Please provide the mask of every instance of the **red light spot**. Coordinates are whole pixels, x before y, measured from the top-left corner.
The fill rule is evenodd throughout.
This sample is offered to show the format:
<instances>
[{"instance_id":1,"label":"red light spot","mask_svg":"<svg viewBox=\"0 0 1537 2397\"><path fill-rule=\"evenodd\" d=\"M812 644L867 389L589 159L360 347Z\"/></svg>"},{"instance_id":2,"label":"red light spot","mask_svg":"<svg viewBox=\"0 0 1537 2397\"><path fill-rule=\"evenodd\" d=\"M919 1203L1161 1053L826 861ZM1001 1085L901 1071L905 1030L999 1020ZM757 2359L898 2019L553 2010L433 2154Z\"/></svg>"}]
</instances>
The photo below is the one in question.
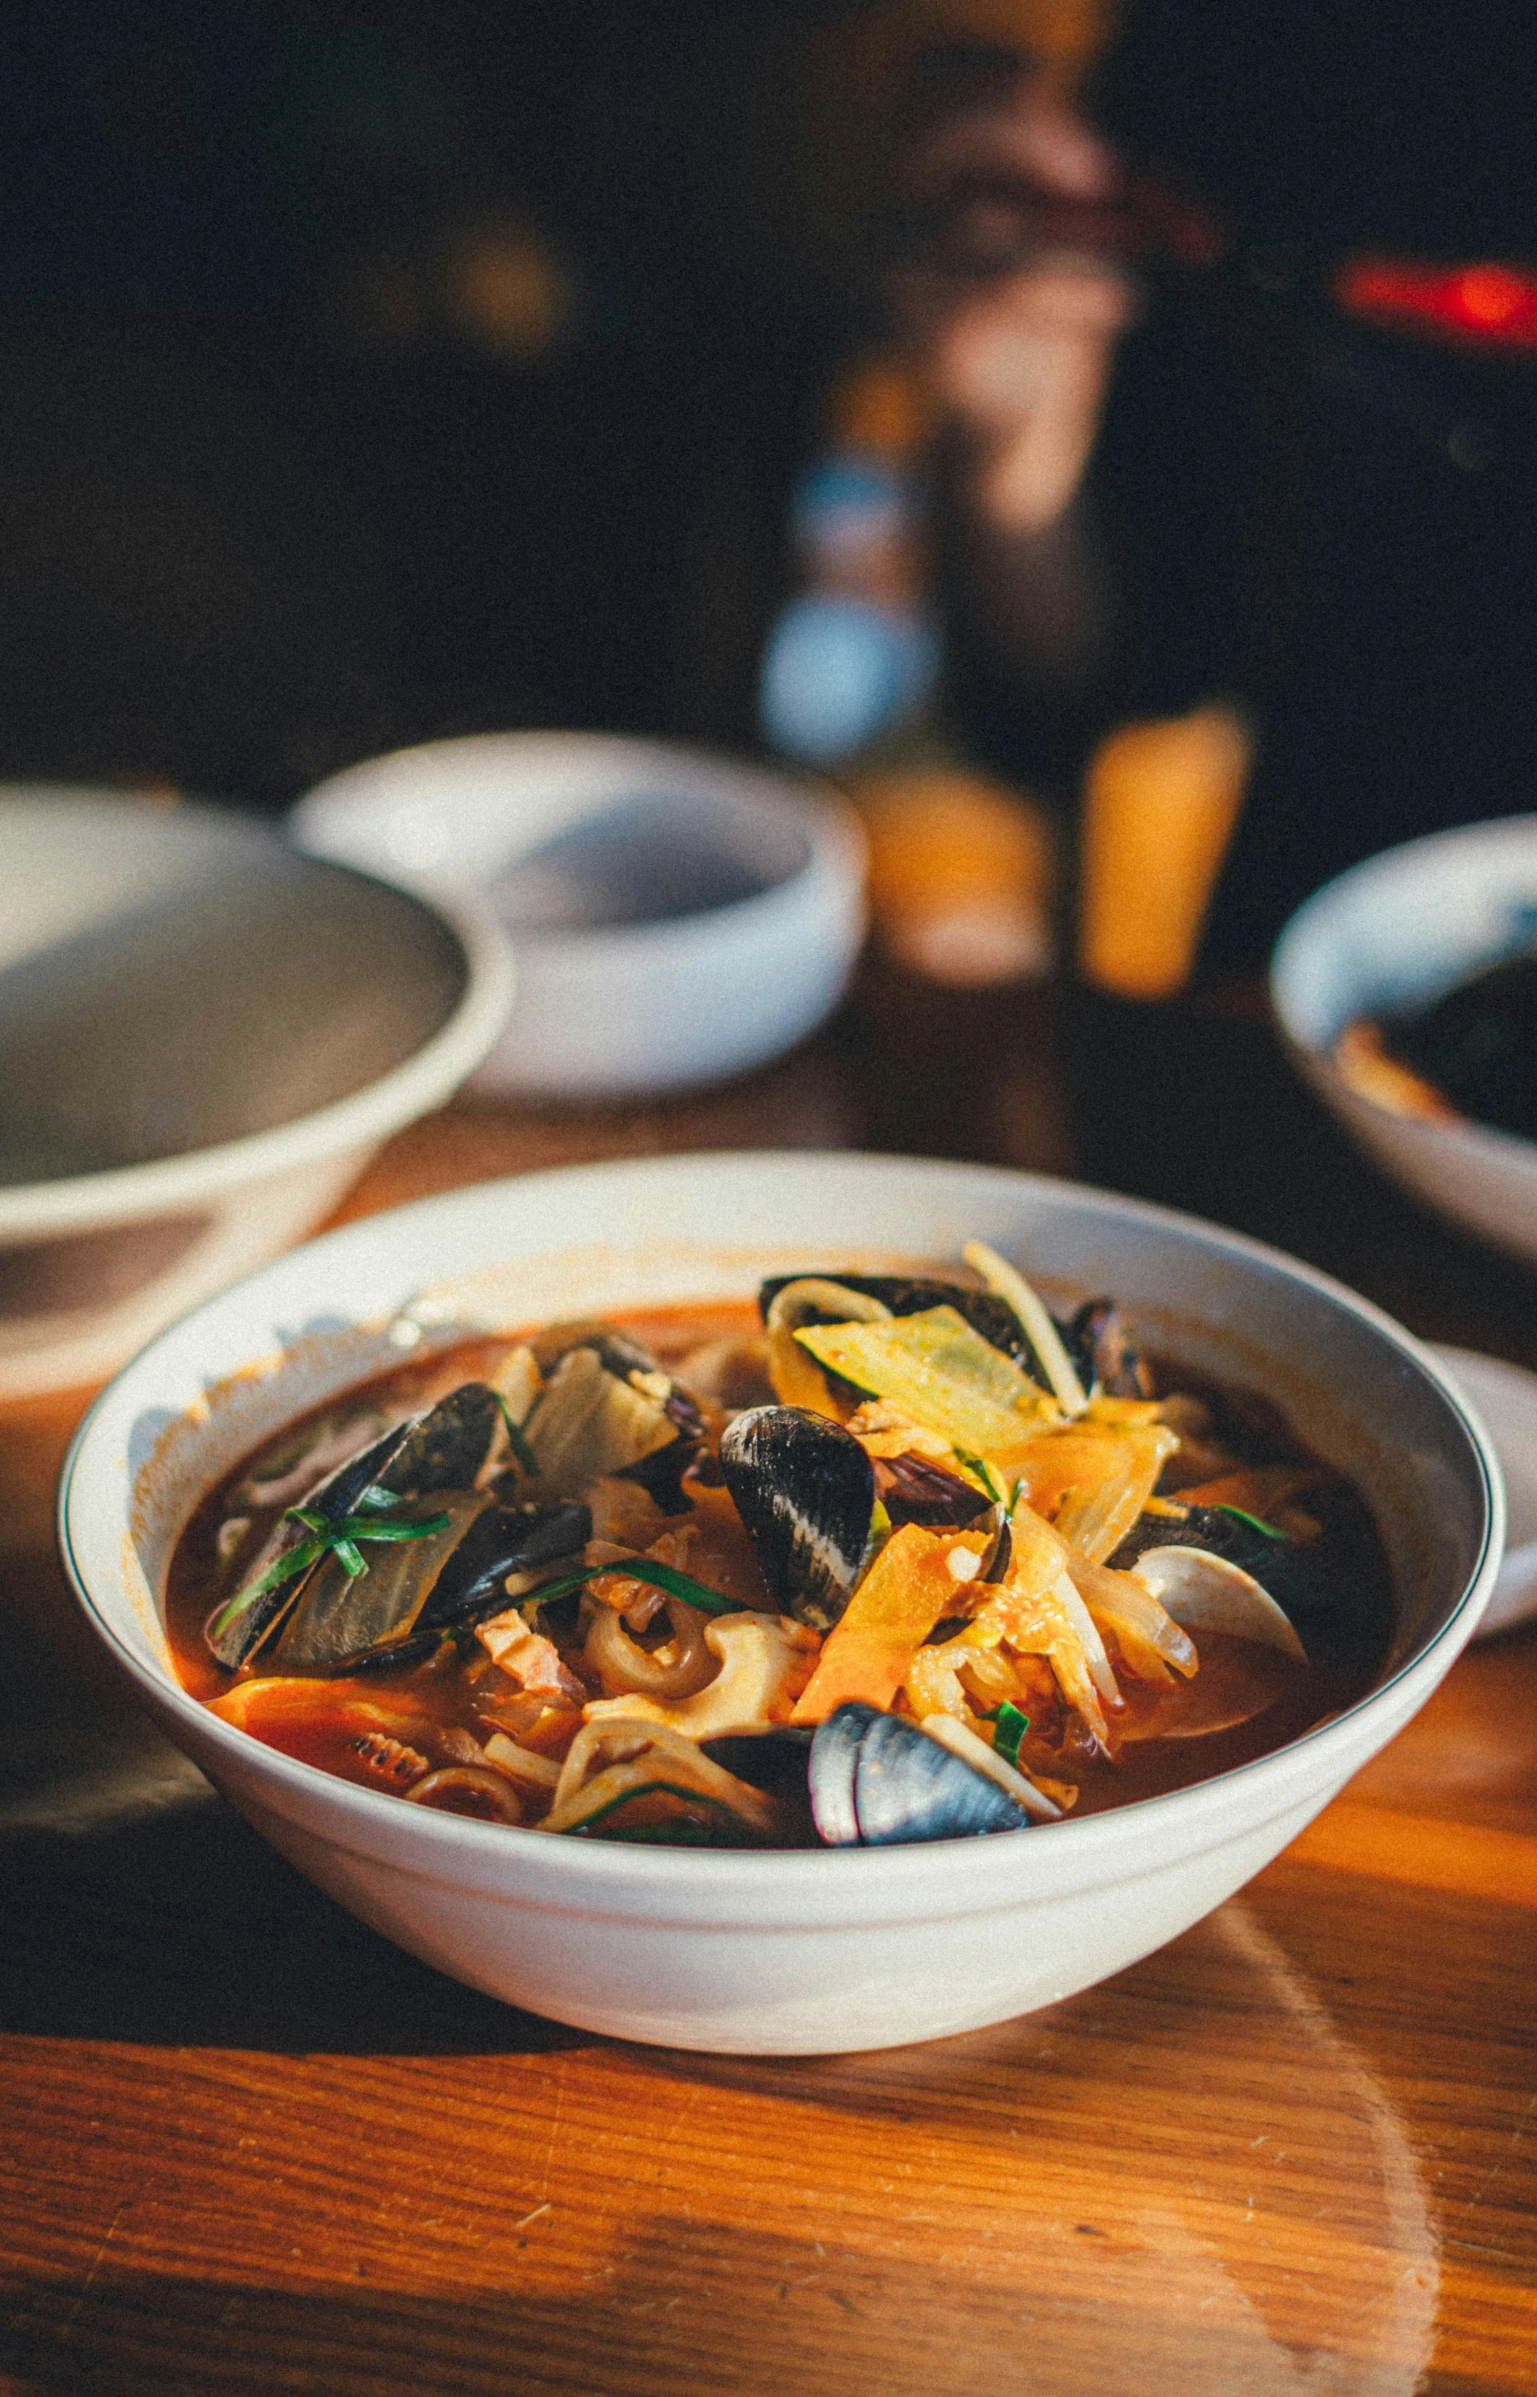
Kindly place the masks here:
<instances>
[{"instance_id":1,"label":"red light spot","mask_svg":"<svg viewBox=\"0 0 1537 2397\"><path fill-rule=\"evenodd\" d=\"M1526 349L1537 347L1537 276L1507 265L1490 262L1450 267L1381 257L1352 259L1343 264L1334 281L1334 298L1347 313L1432 338Z\"/></svg>"},{"instance_id":2,"label":"red light spot","mask_svg":"<svg viewBox=\"0 0 1537 2397\"><path fill-rule=\"evenodd\" d=\"M1520 312L1529 288L1518 275L1498 265L1468 267L1457 280L1456 292L1465 316L1477 325L1495 325L1505 323Z\"/></svg>"}]
</instances>

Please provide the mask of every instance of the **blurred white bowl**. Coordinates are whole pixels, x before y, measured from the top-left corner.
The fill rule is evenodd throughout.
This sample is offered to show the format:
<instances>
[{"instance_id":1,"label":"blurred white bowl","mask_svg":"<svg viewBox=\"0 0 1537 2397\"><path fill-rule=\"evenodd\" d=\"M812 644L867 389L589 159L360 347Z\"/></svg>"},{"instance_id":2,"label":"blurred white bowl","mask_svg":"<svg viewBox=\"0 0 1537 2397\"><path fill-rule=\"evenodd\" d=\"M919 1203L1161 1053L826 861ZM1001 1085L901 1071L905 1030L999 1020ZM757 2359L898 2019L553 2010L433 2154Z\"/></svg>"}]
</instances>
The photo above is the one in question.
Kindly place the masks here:
<instances>
[{"instance_id":1,"label":"blurred white bowl","mask_svg":"<svg viewBox=\"0 0 1537 2397\"><path fill-rule=\"evenodd\" d=\"M511 963L497 928L460 909L444 914L374 880L302 857L262 827L206 807L162 808L99 791L19 787L0 790L5 909L0 917L0 1397L101 1378L164 1323L315 1225L389 1133L444 1101L495 1040L511 1000Z\"/></svg>"},{"instance_id":2,"label":"blurred white bowl","mask_svg":"<svg viewBox=\"0 0 1537 2397\"><path fill-rule=\"evenodd\" d=\"M516 940L520 991L509 1029L476 1079L488 1092L586 1100L641 1095L715 1080L767 1060L809 1033L838 1002L864 935L864 838L855 810L833 793L685 748L614 736L514 732L435 743L356 765L319 784L296 808L291 827L301 846L431 894L481 894Z\"/></svg>"},{"instance_id":3,"label":"blurred white bowl","mask_svg":"<svg viewBox=\"0 0 1537 2397\"><path fill-rule=\"evenodd\" d=\"M1501 1248L1537 1263L1537 1144L1475 1123L1446 1124L1398 1114L1366 1098L1343 1079L1330 1054L1337 1036L1351 1020L1430 1001L1476 968L1531 942L1537 922L1537 815L1454 829L1388 851L1349 870L1309 898L1285 927L1273 956L1270 985L1275 1012L1303 1075L1358 1140L1391 1174L1426 1203Z\"/></svg>"},{"instance_id":4,"label":"blurred white bowl","mask_svg":"<svg viewBox=\"0 0 1537 2397\"><path fill-rule=\"evenodd\" d=\"M1192 1220L1081 1188L996 1169L879 1157L747 1154L665 1158L485 1184L347 1227L275 1263L164 1334L111 1386L83 1425L60 1485L60 1546L88 1618L165 1729L281 1852L363 1919L445 1971L513 2002L598 2031L685 2047L756 2052L836 2051L951 2034L1052 2002L1121 1968L1187 1927L1268 1862L1429 1696L1474 1628L1498 1566L1504 1515L1496 1466L1448 1381L1429 1354L1367 1303L1276 1253ZM1202 1374L1268 1393L1370 1500L1394 1577L1397 1628L1379 1684L1360 1702L1269 1756L1185 1790L1109 1813L992 1837L872 1850L754 1853L621 1846L472 1822L356 1787L270 1749L209 1713L174 1680L158 1613L173 1545L197 1501L222 1474L293 1415L399 1360L485 1327L512 1330L548 1317L751 1294L766 1271L951 1259L973 1234L1025 1263L1055 1300L1115 1291L1153 1348Z\"/></svg>"},{"instance_id":5,"label":"blurred white bowl","mask_svg":"<svg viewBox=\"0 0 1537 2397\"><path fill-rule=\"evenodd\" d=\"M1507 1527L1504 1560L1475 1637L1490 1638L1537 1617L1537 1375L1502 1359L1448 1345L1434 1344L1434 1352L1477 1414L1501 1466L1507 1498Z\"/></svg>"}]
</instances>

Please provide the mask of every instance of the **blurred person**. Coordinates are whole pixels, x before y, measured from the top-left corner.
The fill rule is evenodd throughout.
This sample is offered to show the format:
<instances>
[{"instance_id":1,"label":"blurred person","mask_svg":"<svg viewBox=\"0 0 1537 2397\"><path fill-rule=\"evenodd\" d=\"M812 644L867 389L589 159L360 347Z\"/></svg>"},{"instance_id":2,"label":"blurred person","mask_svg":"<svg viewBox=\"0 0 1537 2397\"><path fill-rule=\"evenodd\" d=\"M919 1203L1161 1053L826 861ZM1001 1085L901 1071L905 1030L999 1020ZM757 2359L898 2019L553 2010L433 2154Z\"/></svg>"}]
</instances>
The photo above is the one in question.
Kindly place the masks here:
<instances>
[{"instance_id":1,"label":"blurred person","mask_svg":"<svg viewBox=\"0 0 1537 2397\"><path fill-rule=\"evenodd\" d=\"M752 102L719 122L757 130L740 144L739 260L798 299L818 333L797 362L829 388L840 359L894 335L932 408L932 565L944 628L949 722L982 768L1071 803L1102 740L1130 721L1210 726L1214 702L1257 734L1253 773L1203 936L1206 965L1253 971L1291 907L1352 860L1436 826L1527 806L1537 759L1537 547L1532 539L1537 383L1520 356L1348 319L1335 300L1335 270L1354 252L1518 261L1535 251L1537 32L1516 0L1483 0L1431 19L1407 0L1296 8L1281 0L1131 0L1101 57L1106 18L1079 0L889 0L859 9L784 10L733 70ZM1179 175L1149 190L1147 162L1174 159ZM1179 181L1213 196L1212 210L1173 198Z\"/></svg>"}]
</instances>

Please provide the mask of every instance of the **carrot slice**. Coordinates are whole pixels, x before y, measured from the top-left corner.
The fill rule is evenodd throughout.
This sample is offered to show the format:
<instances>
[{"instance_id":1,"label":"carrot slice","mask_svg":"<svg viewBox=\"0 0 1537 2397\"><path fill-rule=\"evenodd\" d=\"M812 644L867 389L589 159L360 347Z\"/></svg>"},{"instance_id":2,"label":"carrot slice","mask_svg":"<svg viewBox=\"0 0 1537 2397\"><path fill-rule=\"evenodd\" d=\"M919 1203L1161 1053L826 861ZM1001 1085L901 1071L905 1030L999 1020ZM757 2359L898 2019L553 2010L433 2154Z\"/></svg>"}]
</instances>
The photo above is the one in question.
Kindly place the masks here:
<instances>
[{"instance_id":1,"label":"carrot slice","mask_svg":"<svg viewBox=\"0 0 1537 2397\"><path fill-rule=\"evenodd\" d=\"M939 1620L964 1610L975 1593L974 1568L952 1571L951 1558L982 1558L992 1534L929 1529L909 1524L892 1535L824 1643L815 1673L795 1705L791 1719L796 1724L817 1724L843 1702L856 1698L883 1709L890 1707L916 1650Z\"/></svg>"}]
</instances>

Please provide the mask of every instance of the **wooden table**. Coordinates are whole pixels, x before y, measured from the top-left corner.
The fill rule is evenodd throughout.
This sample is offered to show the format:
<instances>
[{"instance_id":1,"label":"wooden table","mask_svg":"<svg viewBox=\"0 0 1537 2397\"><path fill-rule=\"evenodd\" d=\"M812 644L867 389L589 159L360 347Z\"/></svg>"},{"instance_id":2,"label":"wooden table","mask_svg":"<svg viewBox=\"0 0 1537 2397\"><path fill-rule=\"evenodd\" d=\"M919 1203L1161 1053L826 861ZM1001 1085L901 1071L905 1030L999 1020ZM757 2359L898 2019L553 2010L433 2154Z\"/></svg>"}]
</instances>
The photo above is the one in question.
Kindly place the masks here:
<instances>
[{"instance_id":1,"label":"wooden table","mask_svg":"<svg viewBox=\"0 0 1537 2397\"><path fill-rule=\"evenodd\" d=\"M144 1726L74 1621L52 1558L49 1501L81 1392L0 1417L0 2025L0 2391L203 2397L223 2391L393 2397L395 2392L833 2392L838 2397L1119 2397L1476 2397L1537 2388L1537 1639L1519 1634L1466 1655L1432 1704L1278 1863L1194 1931L1115 1980L1041 2014L948 2043L843 2059L741 2061L627 2047L516 2014L442 1979L364 1930L292 1873ZM578 1119L454 1109L396 1140L351 1199L352 1214L466 1180L555 1161L695 1146L859 1143L1078 1170L1273 1237L1382 1299L1421 1332L1537 1363L1533 1281L1423 1219L1356 1159L1287 1074L1251 993L1145 1012L1016 992L942 998L877 973L818 1042L759 1078L674 1107Z\"/></svg>"}]
</instances>

